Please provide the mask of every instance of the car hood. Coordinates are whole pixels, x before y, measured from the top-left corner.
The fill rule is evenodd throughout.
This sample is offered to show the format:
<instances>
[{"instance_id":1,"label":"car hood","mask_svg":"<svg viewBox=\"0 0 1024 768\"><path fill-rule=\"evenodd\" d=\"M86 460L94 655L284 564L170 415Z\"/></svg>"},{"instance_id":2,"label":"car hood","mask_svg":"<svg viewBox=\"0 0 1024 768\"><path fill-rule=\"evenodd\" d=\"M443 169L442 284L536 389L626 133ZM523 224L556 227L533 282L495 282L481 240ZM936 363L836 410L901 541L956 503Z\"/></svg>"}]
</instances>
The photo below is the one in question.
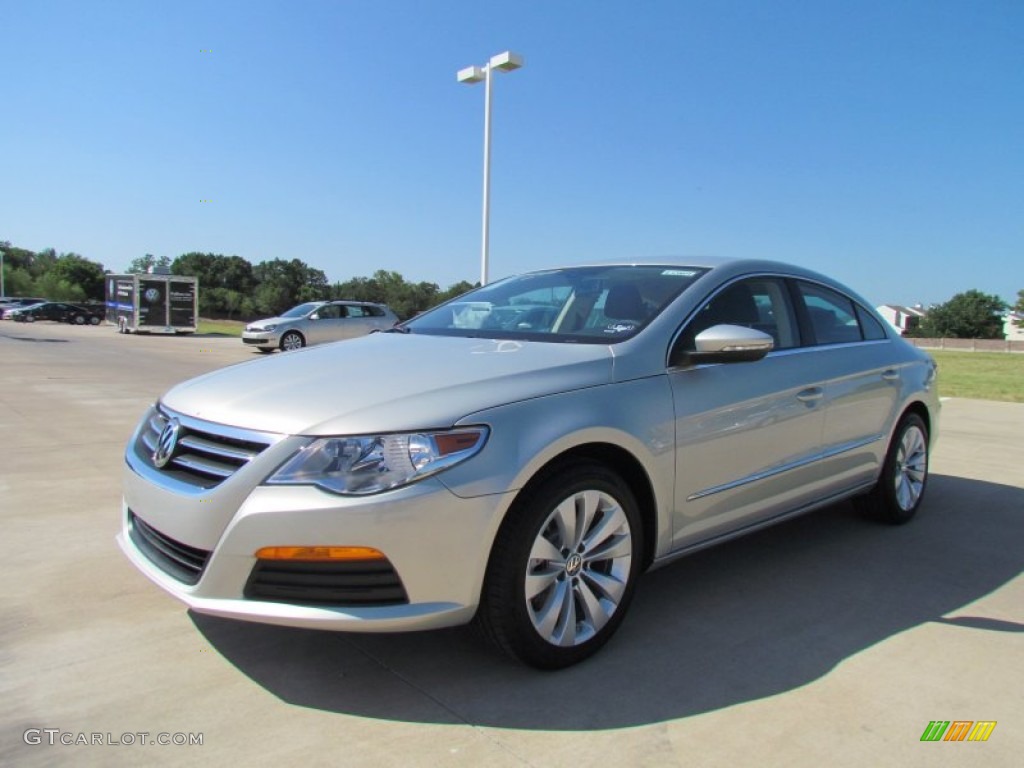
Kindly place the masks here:
<instances>
[{"instance_id":1,"label":"car hood","mask_svg":"<svg viewBox=\"0 0 1024 768\"><path fill-rule=\"evenodd\" d=\"M611 382L613 356L609 346L509 341L378 332L365 337L290 352L218 370L174 387L161 400L169 408L192 417L231 426L278 433L315 435L372 433L449 427L467 415L493 406Z\"/></svg>"},{"instance_id":2,"label":"car hood","mask_svg":"<svg viewBox=\"0 0 1024 768\"><path fill-rule=\"evenodd\" d=\"M285 324L293 323L307 318L305 316L299 317L292 317L288 318L278 316L254 321L246 325L246 329L255 327L260 328L264 328L269 325L279 326Z\"/></svg>"}]
</instances>

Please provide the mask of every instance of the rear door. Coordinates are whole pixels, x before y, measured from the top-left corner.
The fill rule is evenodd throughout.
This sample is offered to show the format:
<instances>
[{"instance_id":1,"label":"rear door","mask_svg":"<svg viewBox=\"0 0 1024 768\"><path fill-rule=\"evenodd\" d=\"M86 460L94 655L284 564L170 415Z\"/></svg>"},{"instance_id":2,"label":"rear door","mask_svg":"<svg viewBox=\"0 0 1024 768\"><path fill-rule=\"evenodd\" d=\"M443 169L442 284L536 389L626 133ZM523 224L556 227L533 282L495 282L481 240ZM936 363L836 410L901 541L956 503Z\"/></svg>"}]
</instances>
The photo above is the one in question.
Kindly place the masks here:
<instances>
[{"instance_id":1,"label":"rear door","mask_svg":"<svg viewBox=\"0 0 1024 768\"><path fill-rule=\"evenodd\" d=\"M874 480L888 441L888 430L899 404L901 369L890 361L892 342L877 320L850 298L828 287L802 280L796 282L796 307L809 331L809 343L813 346L815 359L825 381L825 420L822 447L822 461L831 492L839 492Z\"/></svg>"}]
</instances>

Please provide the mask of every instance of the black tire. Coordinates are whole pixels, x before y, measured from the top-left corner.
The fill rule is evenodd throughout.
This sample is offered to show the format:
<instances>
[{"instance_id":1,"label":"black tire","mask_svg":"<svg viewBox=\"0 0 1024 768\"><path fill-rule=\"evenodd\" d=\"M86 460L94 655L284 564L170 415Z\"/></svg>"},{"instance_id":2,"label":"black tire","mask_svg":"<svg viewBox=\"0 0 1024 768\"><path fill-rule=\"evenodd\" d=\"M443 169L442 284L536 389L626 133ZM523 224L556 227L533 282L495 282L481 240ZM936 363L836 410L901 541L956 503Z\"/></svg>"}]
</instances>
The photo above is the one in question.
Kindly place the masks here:
<instances>
[{"instance_id":1,"label":"black tire","mask_svg":"<svg viewBox=\"0 0 1024 768\"><path fill-rule=\"evenodd\" d=\"M483 635L500 649L527 664L540 669L560 669L577 663L596 653L614 634L627 612L642 566L643 528L635 497L623 480L605 466L591 461L576 461L562 466L522 491L499 530L488 565L483 592L475 622ZM561 522L573 526L570 532Z\"/></svg>"},{"instance_id":2,"label":"black tire","mask_svg":"<svg viewBox=\"0 0 1024 768\"><path fill-rule=\"evenodd\" d=\"M96 316L91 316L89 319L89 324L95 326L100 324L100 318Z\"/></svg>"},{"instance_id":3,"label":"black tire","mask_svg":"<svg viewBox=\"0 0 1024 768\"><path fill-rule=\"evenodd\" d=\"M306 346L306 342L302 334L296 331L287 331L282 337L280 341L280 349L283 351L293 351Z\"/></svg>"},{"instance_id":4,"label":"black tire","mask_svg":"<svg viewBox=\"0 0 1024 768\"><path fill-rule=\"evenodd\" d=\"M86 321L85 316L78 314L74 315L72 320L75 325L84 325Z\"/></svg>"},{"instance_id":5,"label":"black tire","mask_svg":"<svg viewBox=\"0 0 1024 768\"><path fill-rule=\"evenodd\" d=\"M264 354L270 354L275 350L271 347L256 347L257 352Z\"/></svg>"},{"instance_id":6,"label":"black tire","mask_svg":"<svg viewBox=\"0 0 1024 768\"><path fill-rule=\"evenodd\" d=\"M915 413L908 413L903 417L893 435L878 482L869 492L854 499L855 504L860 512L870 518L891 524L903 524L913 518L924 497L928 477L929 443L928 429L923 419Z\"/></svg>"}]
</instances>

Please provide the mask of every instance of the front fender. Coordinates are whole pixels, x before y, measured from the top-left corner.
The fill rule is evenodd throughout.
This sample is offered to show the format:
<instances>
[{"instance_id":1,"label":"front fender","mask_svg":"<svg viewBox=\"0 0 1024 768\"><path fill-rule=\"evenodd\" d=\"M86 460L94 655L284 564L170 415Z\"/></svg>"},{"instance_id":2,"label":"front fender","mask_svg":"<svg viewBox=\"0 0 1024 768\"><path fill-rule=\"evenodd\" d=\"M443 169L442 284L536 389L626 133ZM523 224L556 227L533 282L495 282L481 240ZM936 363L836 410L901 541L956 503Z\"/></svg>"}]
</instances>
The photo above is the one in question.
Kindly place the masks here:
<instances>
[{"instance_id":1,"label":"front fender","mask_svg":"<svg viewBox=\"0 0 1024 768\"><path fill-rule=\"evenodd\" d=\"M567 452L588 444L608 444L626 451L638 461L650 479L655 499L659 542L670 521L675 477L675 457L674 414L670 386L666 376L658 376L592 387L571 392L535 398L470 414L458 422L463 425L485 424L492 429L487 445L471 460L439 475L439 479L457 496L468 497L515 492L521 489L549 463Z\"/></svg>"}]
</instances>

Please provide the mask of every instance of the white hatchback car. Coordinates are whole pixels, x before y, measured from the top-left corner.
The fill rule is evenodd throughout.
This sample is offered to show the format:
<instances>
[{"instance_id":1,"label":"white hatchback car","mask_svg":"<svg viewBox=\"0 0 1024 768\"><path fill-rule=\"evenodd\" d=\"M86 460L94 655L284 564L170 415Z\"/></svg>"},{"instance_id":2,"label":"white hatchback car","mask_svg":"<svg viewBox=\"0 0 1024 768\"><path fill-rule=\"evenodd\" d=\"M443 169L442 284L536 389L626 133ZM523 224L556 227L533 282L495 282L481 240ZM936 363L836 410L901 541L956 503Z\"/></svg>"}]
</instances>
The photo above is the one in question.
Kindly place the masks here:
<instances>
[{"instance_id":1,"label":"white hatchback car","mask_svg":"<svg viewBox=\"0 0 1024 768\"><path fill-rule=\"evenodd\" d=\"M881 520L902 524L914 515L923 499L939 411L934 361L906 342L856 294L816 272L773 262L688 259L579 266L531 273L489 284L382 334L219 370L171 389L145 414L127 447L120 545L140 571L197 612L273 624L364 632L419 630L476 621L499 647L537 668L564 667L595 653L620 626L641 572L704 547L846 498Z\"/></svg>"}]
</instances>

